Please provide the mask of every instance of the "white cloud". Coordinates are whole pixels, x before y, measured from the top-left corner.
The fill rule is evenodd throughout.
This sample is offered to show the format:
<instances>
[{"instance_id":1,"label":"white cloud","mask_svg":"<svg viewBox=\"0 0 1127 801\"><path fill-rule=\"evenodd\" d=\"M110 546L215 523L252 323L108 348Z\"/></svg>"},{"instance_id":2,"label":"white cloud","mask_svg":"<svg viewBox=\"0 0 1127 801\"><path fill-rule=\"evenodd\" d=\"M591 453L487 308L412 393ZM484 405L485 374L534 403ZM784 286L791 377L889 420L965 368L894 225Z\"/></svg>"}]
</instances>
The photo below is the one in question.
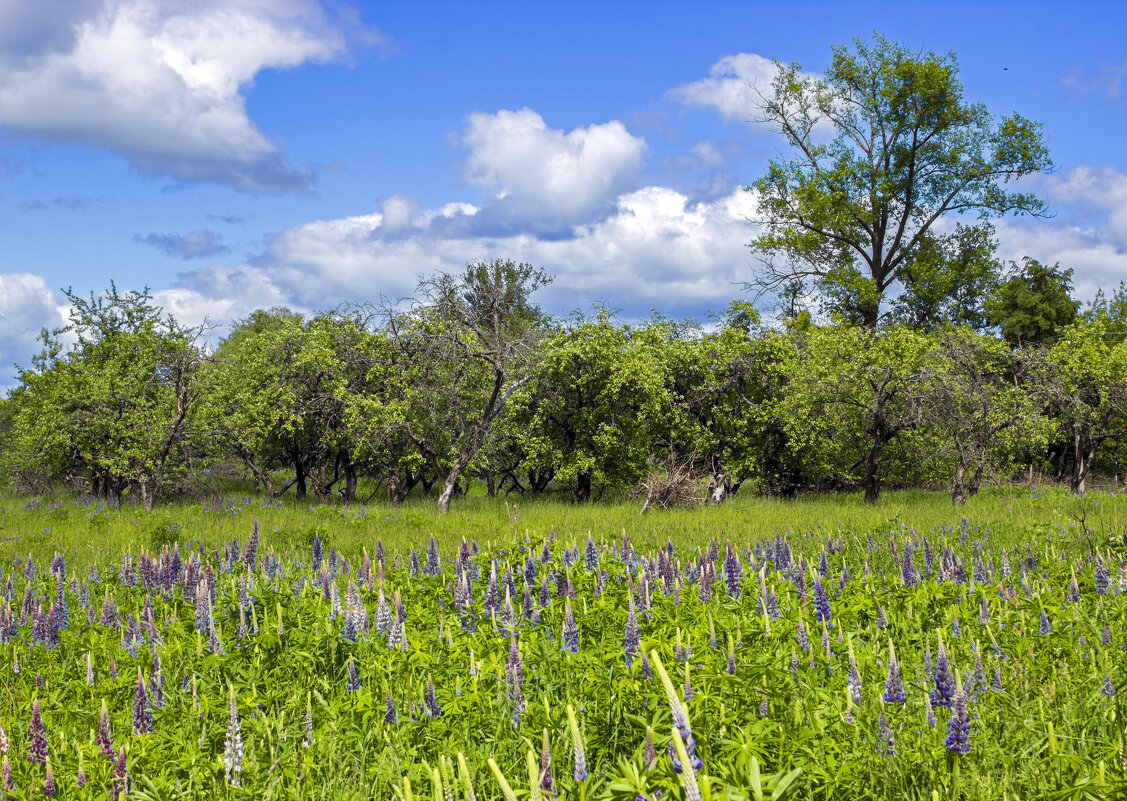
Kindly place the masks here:
<instances>
[{"instance_id":1,"label":"white cloud","mask_svg":"<svg viewBox=\"0 0 1127 801\"><path fill-rule=\"evenodd\" d=\"M741 53L723 57L710 68L709 77L670 89L670 96L687 106L714 110L727 122L752 122L759 102L759 93L768 92L771 82L777 73L777 69L773 61L757 54Z\"/></svg>"},{"instance_id":2,"label":"white cloud","mask_svg":"<svg viewBox=\"0 0 1127 801\"><path fill-rule=\"evenodd\" d=\"M0 386L7 385L14 372L11 365L17 363L26 367L39 348L36 338L42 328L56 328L66 323L66 306L59 303L43 277L29 273L0 273Z\"/></svg>"},{"instance_id":3,"label":"white cloud","mask_svg":"<svg viewBox=\"0 0 1127 801\"><path fill-rule=\"evenodd\" d=\"M306 311L333 306L344 301L363 302L411 295L419 277L441 270L458 271L475 258L502 257L531 262L556 276L556 283L544 292L544 303L557 313L603 300L634 315L645 315L652 306L669 313L696 313L721 310L739 291L738 283L748 278L749 260L745 245L754 232L746 220L754 211L754 197L740 189L713 201L690 202L685 195L665 187L649 186L618 197L613 212L601 220L574 227L568 236L541 237L529 232L500 235L481 234L474 228L479 209L463 203L425 211L403 198L385 201L382 212L302 225L283 232L257 260L238 267L211 267L182 274L176 288L157 297L181 315L205 311L216 321L222 312L238 317L255 308L281 304ZM408 222L402 218L403 209L414 209Z\"/></svg>"},{"instance_id":4,"label":"white cloud","mask_svg":"<svg viewBox=\"0 0 1127 801\"><path fill-rule=\"evenodd\" d=\"M108 0L102 3L27 4L21 12L0 11L0 29L8 21L17 31L0 37L0 126L54 140L103 147L122 155L142 171L177 179L213 181L247 191L299 191L308 187L314 174L289 164L279 146L259 131L246 112L244 91L260 71L344 58L353 40L372 41L377 34L347 18L332 19L315 0L208 0L188 4L167 0Z\"/></svg>"},{"instance_id":5,"label":"white cloud","mask_svg":"<svg viewBox=\"0 0 1127 801\"><path fill-rule=\"evenodd\" d=\"M566 131L549 128L541 116L527 107L516 111L502 110L494 114L477 112L468 116L460 141L468 150L462 174L469 183L496 190L497 194L488 211L496 223L553 228L569 225L610 210L617 196L636 186L648 149L644 140L634 136L617 120Z\"/></svg>"}]
</instances>

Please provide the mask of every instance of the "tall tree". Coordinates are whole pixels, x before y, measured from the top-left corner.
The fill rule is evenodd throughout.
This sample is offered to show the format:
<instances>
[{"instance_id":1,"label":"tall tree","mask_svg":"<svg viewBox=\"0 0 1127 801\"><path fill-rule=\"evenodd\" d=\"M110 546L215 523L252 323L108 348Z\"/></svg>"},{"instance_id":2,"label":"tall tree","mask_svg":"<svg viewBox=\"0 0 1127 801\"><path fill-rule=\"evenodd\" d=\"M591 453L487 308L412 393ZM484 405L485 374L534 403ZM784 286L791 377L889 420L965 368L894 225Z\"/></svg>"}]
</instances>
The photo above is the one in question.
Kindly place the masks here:
<instances>
[{"instance_id":1,"label":"tall tree","mask_svg":"<svg viewBox=\"0 0 1127 801\"><path fill-rule=\"evenodd\" d=\"M983 105L964 101L955 54L914 53L878 34L870 45L855 39L853 50L835 46L832 61L823 78L804 75L797 64L778 66L778 73L762 103L762 118L782 135L794 153L790 160L772 159L764 175L747 189L757 192L763 232L750 244L764 266L750 286L772 292L797 279L811 279L842 315L872 330L880 323L885 296L898 281L936 223L948 214L971 214L984 218L1009 214L1044 214L1046 205L1034 195L1006 190L1007 182L1052 167L1039 125L1017 114L995 120Z\"/></svg>"}]
</instances>

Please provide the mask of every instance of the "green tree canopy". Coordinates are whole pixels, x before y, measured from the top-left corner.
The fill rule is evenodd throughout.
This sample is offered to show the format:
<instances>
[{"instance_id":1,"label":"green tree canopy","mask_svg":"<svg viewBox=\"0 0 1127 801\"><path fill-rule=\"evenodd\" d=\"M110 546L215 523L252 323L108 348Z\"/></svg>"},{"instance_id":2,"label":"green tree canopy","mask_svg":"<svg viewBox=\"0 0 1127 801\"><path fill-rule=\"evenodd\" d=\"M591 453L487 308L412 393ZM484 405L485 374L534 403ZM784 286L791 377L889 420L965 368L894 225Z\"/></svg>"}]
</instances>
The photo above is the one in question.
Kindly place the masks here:
<instances>
[{"instance_id":1,"label":"green tree canopy","mask_svg":"<svg viewBox=\"0 0 1127 801\"><path fill-rule=\"evenodd\" d=\"M750 245L764 265L752 286L772 292L795 280L810 280L840 314L872 330L881 320L883 300L923 248L935 223L948 214L991 216L1044 213L1046 205L1032 194L1006 190L1008 181L1052 167L1039 125L1016 113L996 120L983 105L965 101L955 54L915 53L876 34L870 44L855 39L853 49L834 47L832 62L822 78L805 75L797 64L781 65L762 106L763 119L782 135L793 152L792 159L772 158L765 173L748 189L759 194L759 218L765 229Z\"/></svg>"},{"instance_id":2,"label":"green tree canopy","mask_svg":"<svg viewBox=\"0 0 1127 801\"><path fill-rule=\"evenodd\" d=\"M1054 338L1076 320L1080 303L1072 298L1072 269L1063 270L1059 264L1049 267L1027 256L1021 266L1012 265L1008 279L998 285L985 302L989 322L998 328L1006 341L1014 345L1046 342Z\"/></svg>"}]
</instances>

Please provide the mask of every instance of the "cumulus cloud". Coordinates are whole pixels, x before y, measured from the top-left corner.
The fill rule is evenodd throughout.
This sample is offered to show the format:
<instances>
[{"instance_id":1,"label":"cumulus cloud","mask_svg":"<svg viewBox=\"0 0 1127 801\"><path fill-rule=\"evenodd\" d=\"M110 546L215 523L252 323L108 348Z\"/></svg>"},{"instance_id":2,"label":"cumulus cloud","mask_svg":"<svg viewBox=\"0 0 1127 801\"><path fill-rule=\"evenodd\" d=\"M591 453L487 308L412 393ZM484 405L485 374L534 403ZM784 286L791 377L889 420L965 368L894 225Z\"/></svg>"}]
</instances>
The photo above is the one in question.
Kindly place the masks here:
<instances>
[{"instance_id":1,"label":"cumulus cloud","mask_svg":"<svg viewBox=\"0 0 1127 801\"><path fill-rule=\"evenodd\" d=\"M1060 263L1063 268L1073 268L1076 295L1089 300L1100 287L1116 287L1127 275L1127 173L1109 167L1097 168L1082 166L1064 173L1038 177L1033 183L1034 188L1054 205L1058 215L1048 220L1006 219L996 222L1001 256L1015 262L1028 255L1048 264Z\"/></svg>"},{"instance_id":2,"label":"cumulus cloud","mask_svg":"<svg viewBox=\"0 0 1127 801\"><path fill-rule=\"evenodd\" d=\"M671 89L669 95L686 106L714 110L727 122L751 122L760 101L758 93L766 92L777 73L774 61L750 52L724 56L710 68L708 77Z\"/></svg>"},{"instance_id":3,"label":"cumulus cloud","mask_svg":"<svg viewBox=\"0 0 1127 801\"><path fill-rule=\"evenodd\" d=\"M42 276L29 273L0 273L0 387L14 383L14 363L29 367L31 357L38 349L35 338L43 328L56 328L66 323L65 305L60 304Z\"/></svg>"},{"instance_id":4,"label":"cumulus cloud","mask_svg":"<svg viewBox=\"0 0 1127 801\"><path fill-rule=\"evenodd\" d=\"M244 92L259 72L345 58L353 42L372 43L379 33L358 24L353 15L331 17L316 0L206 0L188 4L167 0L52 0L42 3L6 3L0 9L0 126L53 140L102 147L124 156L140 171L186 181L210 181L253 192L289 192L306 190L314 178L313 171L290 165L279 145L265 136L248 117Z\"/></svg>"},{"instance_id":5,"label":"cumulus cloud","mask_svg":"<svg viewBox=\"0 0 1127 801\"><path fill-rule=\"evenodd\" d=\"M150 233L144 236L135 235L133 241L151 246L173 257L184 259L208 258L229 252L229 248L223 243L221 234L201 228L183 235Z\"/></svg>"},{"instance_id":6,"label":"cumulus cloud","mask_svg":"<svg viewBox=\"0 0 1127 801\"><path fill-rule=\"evenodd\" d=\"M645 316L651 307L678 314L722 309L739 291L738 283L746 279L749 262L745 245L754 232L746 221L754 213L754 197L740 189L713 201L692 202L686 195L665 187L649 186L619 196L609 216L574 227L568 236L544 237L528 232L488 236L475 230L474 219L482 210L469 204L452 204L428 210L404 197L389 198L375 213L310 223L285 231L253 262L236 267L211 266L182 274L175 288L159 296L173 311L205 311L218 320L221 310L238 317L260 306L285 305L305 311L343 303L409 296L420 277L440 270L458 271L475 258L502 257L531 262L556 276L556 283L544 292L543 301L557 313L605 300L635 316Z\"/></svg>"},{"instance_id":7,"label":"cumulus cloud","mask_svg":"<svg viewBox=\"0 0 1127 801\"><path fill-rule=\"evenodd\" d=\"M648 151L645 140L634 136L617 120L566 131L549 128L541 116L527 107L516 111L502 110L492 114L479 112L469 115L459 142L468 150L462 172L468 182L497 192L479 222L484 225L487 220L501 229L558 229L612 210L615 199L625 191L635 188Z\"/></svg>"}]
</instances>

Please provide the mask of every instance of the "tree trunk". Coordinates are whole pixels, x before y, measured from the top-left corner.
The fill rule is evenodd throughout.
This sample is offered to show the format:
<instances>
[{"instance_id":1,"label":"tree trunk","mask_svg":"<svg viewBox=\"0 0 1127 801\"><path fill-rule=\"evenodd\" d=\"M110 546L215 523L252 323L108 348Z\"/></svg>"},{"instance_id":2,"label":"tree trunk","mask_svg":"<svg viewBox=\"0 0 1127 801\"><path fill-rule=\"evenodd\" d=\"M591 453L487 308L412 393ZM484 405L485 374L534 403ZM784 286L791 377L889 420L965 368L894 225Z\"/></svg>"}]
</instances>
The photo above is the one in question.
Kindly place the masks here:
<instances>
[{"instance_id":1,"label":"tree trunk","mask_svg":"<svg viewBox=\"0 0 1127 801\"><path fill-rule=\"evenodd\" d=\"M307 487L306 474L303 465L299 459L295 459L295 491L297 499L301 500L307 498Z\"/></svg>"},{"instance_id":2,"label":"tree trunk","mask_svg":"<svg viewBox=\"0 0 1127 801\"><path fill-rule=\"evenodd\" d=\"M454 462L444 479L442 489L437 502L437 512L442 513L448 512L451 500L459 488L459 479L471 460L472 455L464 451Z\"/></svg>"},{"instance_id":3,"label":"tree trunk","mask_svg":"<svg viewBox=\"0 0 1127 801\"><path fill-rule=\"evenodd\" d=\"M497 496L497 482L494 473L491 471L486 474L486 488L488 497L492 498Z\"/></svg>"},{"instance_id":4,"label":"tree trunk","mask_svg":"<svg viewBox=\"0 0 1127 801\"><path fill-rule=\"evenodd\" d=\"M348 459L345 466L345 484L343 494L343 499L347 502L355 502L357 497L358 478L355 465Z\"/></svg>"},{"instance_id":5,"label":"tree trunk","mask_svg":"<svg viewBox=\"0 0 1127 801\"><path fill-rule=\"evenodd\" d=\"M880 458L884 443L884 437L880 431L875 434L873 443L865 459L863 479L862 484L864 491L864 503L869 504L874 504L878 501L881 491L881 483L879 471L880 467Z\"/></svg>"},{"instance_id":6,"label":"tree trunk","mask_svg":"<svg viewBox=\"0 0 1127 801\"><path fill-rule=\"evenodd\" d=\"M967 469L965 464L960 462L956 467L951 495L953 506L965 506L967 498L967 492L965 484Z\"/></svg>"},{"instance_id":7,"label":"tree trunk","mask_svg":"<svg viewBox=\"0 0 1127 801\"><path fill-rule=\"evenodd\" d=\"M1089 465L1086 452L1083 446L1083 439L1081 434L1078 430L1074 435L1073 451L1074 461L1070 487L1071 494L1078 497L1083 496L1086 490L1086 481Z\"/></svg>"},{"instance_id":8,"label":"tree trunk","mask_svg":"<svg viewBox=\"0 0 1127 801\"><path fill-rule=\"evenodd\" d=\"M971 480L968 486L968 495L972 497L977 495L980 490L984 475L984 467L982 463L979 463Z\"/></svg>"},{"instance_id":9,"label":"tree trunk","mask_svg":"<svg viewBox=\"0 0 1127 801\"><path fill-rule=\"evenodd\" d=\"M578 474L576 480L576 486L574 493L576 501L582 503L590 500L592 493L592 485L593 477L591 471L585 471Z\"/></svg>"}]
</instances>

